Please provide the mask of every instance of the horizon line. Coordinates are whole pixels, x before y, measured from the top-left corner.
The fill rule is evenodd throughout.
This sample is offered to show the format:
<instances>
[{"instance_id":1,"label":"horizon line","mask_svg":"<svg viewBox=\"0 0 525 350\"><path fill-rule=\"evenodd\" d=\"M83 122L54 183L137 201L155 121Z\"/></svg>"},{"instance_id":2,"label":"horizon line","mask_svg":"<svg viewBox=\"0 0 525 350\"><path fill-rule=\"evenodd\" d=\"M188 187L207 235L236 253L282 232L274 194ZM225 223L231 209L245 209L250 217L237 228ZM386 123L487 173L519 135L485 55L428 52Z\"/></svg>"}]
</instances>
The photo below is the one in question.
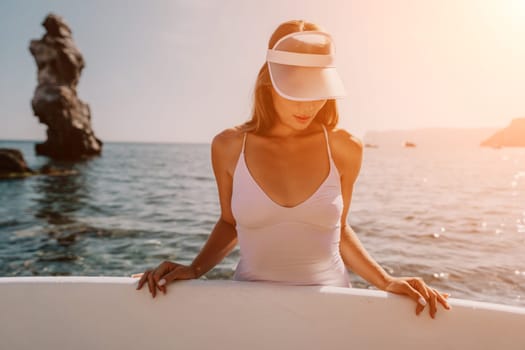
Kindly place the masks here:
<instances>
[{"instance_id":1,"label":"horizon line","mask_svg":"<svg viewBox=\"0 0 525 350\"><path fill-rule=\"evenodd\" d=\"M503 129L506 127L496 126L465 127L437 126L433 126L429 127L401 128L377 129L364 130L363 137L368 133L375 132L388 132L411 131L417 131L433 129L436 130L472 130L495 129ZM104 143L131 143L154 144L211 144L211 141L185 141L163 140L158 141L152 140L127 140L110 139L106 140L100 140ZM30 139L28 138L0 138L0 142L45 142L45 140Z\"/></svg>"}]
</instances>

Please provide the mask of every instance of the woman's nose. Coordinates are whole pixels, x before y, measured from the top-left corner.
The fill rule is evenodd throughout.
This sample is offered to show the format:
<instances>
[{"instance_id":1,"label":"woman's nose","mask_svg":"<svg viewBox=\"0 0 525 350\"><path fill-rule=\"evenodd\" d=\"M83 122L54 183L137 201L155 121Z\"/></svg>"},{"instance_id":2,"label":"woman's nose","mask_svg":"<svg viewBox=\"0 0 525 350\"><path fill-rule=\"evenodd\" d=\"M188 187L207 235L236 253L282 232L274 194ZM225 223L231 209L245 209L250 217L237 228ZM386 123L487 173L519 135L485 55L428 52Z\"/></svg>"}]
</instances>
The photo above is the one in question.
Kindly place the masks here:
<instances>
[{"instance_id":1,"label":"woman's nose","mask_svg":"<svg viewBox=\"0 0 525 350\"><path fill-rule=\"evenodd\" d=\"M308 115L315 111L316 107L314 104L310 104L306 105L303 105L298 108L298 111L299 109L301 115Z\"/></svg>"}]
</instances>

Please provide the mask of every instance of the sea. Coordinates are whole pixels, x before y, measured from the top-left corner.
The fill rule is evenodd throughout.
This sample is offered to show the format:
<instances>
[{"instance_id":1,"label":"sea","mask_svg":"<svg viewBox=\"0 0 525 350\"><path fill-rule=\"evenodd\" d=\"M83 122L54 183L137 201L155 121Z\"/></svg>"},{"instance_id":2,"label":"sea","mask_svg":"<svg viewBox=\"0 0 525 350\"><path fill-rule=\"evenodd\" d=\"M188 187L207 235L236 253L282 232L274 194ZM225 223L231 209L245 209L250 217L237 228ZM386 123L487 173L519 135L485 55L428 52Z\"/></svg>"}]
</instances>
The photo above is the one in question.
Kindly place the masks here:
<instances>
[{"instance_id":1,"label":"sea","mask_svg":"<svg viewBox=\"0 0 525 350\"><path fill-rule=\"evenodd\" d=\"M0 181L0 276L129 276L155 267L166 259L188 265L201 249L220 214L216 185L211 166L209 144L104 143L102 156L75 163L61 162L35 155L33 141L0 141L0 147L21 149L29 166L35 169L47 164L77 171L74 176L38 176ZM439 291L451 293L451 297L525 307L525 148L482 148L477 144L457 145L439 139L437 143L407 147L397 143L365 148L361 171L355 186L348 221L371 256L393 276L419 276ZM202 279L231 279L239 258L238 247ZM359 288L375 288L351 271L352 286Z\"/></svg>"}]
</instances>

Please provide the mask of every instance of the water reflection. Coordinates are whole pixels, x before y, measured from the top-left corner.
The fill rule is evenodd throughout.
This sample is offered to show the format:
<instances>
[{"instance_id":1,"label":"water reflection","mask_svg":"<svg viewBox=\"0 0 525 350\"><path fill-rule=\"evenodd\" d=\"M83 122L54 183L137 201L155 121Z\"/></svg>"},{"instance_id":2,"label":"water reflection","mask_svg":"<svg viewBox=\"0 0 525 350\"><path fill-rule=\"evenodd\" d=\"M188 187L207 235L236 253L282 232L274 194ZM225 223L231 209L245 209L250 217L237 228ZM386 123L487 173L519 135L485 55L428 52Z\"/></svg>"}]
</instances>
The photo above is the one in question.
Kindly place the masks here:
<instances>
[{"instance_id":1,"label":"water reflection","mask_svg":"<svg viewBox=\"0 0 525 350\"><path fill-rule=\"evenodd\" d=\"M49 160L46 166L55 167L67 170L75 170L79 173L73 175L57 176L38 176L35 182L35 191L39 196L34 199L36 206L35 217L46 220L50 225L59 225L68 224L74 222L75 213L83 208L89 196L85 173L82 170L83 164L79 164L60 162Z\"/></svg>"},{"instance_id":2,"label":"water reflection","mask_svg":"<svg viewBox=\"0 0 525 350\"><path fill-rule=\"evenodd\" d=\"M78 163L48 160L46 166L69 171L73 170L76 174L55 176L43 175L35 178L34 189L36 196L33 200L34 208L34 217L47 222L43 229L45 236L40 242L35 252L36 256L29 263L32 267L33 275L37 270L56 275L69 275L73 269L69 264L82 262L83 247L77 244L80 236L90 232L90 228L78 221L76 216L81 217L81 212L89 201L89 188L84 169L89 161Z\"/></svg>"}]
</instances>

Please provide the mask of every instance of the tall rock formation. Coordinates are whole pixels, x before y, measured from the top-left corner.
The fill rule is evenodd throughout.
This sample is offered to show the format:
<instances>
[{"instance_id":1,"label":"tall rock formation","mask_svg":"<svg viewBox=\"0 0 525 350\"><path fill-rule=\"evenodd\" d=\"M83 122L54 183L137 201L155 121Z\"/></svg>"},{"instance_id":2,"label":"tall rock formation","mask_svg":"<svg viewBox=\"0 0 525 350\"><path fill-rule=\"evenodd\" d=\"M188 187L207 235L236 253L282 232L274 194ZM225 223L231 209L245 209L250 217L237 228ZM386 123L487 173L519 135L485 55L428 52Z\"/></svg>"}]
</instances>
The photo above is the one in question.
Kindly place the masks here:
<instances>
[{"instance_id":1,"label":"tall rock formation","mask_svg":"<svg viewBox=\"0 0 525 350\"><path fill-rule=\"evenodd\" d=\"M40 40L31 40L29 50L34 57L38 68L38 85L35 90L32 105L33 110L40 122L47 125L47 140L35 146L36 153L58 159L81 159L101 153L102 143L95 135L91 127L91 118L89 105L85 103L78 98L76 89L81 72L85 65L83 58L73 41L71 30L61 17L54 14L49 14L42 24L47 31Z\"/></svg>"},{"instance_id":2,"label":"tall rock formation","mask_svg":"<svg viewBox=\"0 0 525 350\"><path fill-rule=\"evenodd\" d=\"M481 146L486 146L498 148L501 147L525 147L525 118L518 118L513 120L509 126L497 132L487 139L481 143Z\"/></svg>"}]
</instances>

